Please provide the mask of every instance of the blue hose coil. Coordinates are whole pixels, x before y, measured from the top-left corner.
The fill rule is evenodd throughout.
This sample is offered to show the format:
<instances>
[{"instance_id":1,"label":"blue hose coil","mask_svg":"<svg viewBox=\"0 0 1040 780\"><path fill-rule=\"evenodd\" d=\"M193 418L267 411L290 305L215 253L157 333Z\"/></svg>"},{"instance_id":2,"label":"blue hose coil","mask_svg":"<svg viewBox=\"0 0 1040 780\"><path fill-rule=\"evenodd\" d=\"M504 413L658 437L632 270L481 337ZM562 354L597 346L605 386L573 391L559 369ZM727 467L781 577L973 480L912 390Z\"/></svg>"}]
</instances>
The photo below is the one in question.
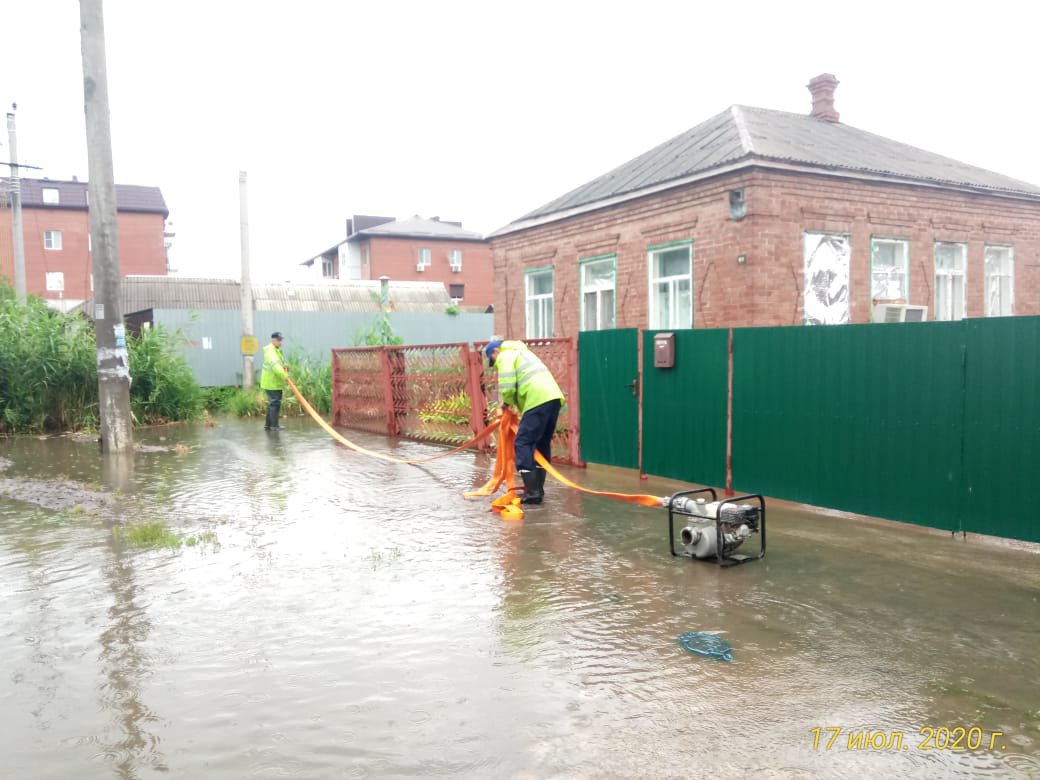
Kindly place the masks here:
<instances>
[{"instance_id":1,"label":"blue hose coil","mask_svg":"<svg viewBox=\"0 0 1040 780\"><path fill-rule=\"evenodd\" d=\"M685 632L678 637L678 644L689 653L713 658L717 660L731 662L733 661L733 650L729 642L718 635L705 632Z\"/></svg>"}]
</instances>

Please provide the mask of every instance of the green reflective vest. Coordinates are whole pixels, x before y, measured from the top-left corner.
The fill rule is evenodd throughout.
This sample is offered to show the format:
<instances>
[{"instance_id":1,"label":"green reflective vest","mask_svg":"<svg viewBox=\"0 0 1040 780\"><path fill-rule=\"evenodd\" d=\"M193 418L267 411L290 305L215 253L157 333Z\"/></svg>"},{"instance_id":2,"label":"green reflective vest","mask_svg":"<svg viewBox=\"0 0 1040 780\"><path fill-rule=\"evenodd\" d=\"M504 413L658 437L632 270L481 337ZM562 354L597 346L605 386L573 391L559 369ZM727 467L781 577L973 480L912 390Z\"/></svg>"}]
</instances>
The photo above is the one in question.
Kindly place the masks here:
<instances>
[{"instance_id":1,"label":"green reflective vest","mask_svg":"<svg viewBox=\"0 0 1040 780\"><path fill-rule=\"evenodd\" d=\"M495 362L497 369L499 390L502 402L518 409L521 414L530 409L555 399L564 400L564 395L549 370L539 358L521 341L504 341Z\"/></svg>"},{"instance_id":2,"label":"green reflective vest","mask_svg":"<svg viewBox=\"0 0 1040 780\"><path fill-rule=\"evenodd\" d=\"M268 343L263 350L263 367L260 384L261 390L284 390L287 386L286 378L287 374L284 365L284 358L281 350L272 343Z\"/></svg>"}]
</instances>

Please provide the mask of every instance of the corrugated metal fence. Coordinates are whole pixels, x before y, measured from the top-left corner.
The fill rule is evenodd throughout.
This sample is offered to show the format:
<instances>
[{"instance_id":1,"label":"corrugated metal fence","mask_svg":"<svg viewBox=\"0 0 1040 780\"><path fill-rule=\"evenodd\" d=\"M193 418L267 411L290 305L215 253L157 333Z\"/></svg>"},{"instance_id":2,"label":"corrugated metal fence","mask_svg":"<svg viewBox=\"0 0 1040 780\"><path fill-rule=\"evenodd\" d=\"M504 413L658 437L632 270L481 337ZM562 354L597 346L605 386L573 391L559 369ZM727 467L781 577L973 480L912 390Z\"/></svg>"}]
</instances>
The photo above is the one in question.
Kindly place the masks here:
<instances>
[{"instance_id":1,"label":"corrugated metal fence","mask_svg":"<svg viewBox=\"0 0 1040 780\"><path fill-rule=\"evenodd\" d=\"M642 471L720 487L730 481L735 489L955 531L968 531L1040 542L1040 516L1030 483L1040 471L1040 317L1016 317L943 323L734 329L729 360L729 330L676 331L676 366L670 370L653 368L653 333L645 333L642 387ZM581 390L585 399L603 390L586 384ZM727 422L732 425L731 445L727 450ZM582 342L583 350L597 347L592 339Z\"/></svg>"},{"instance_id":2,"label":"corrugated metal fence","mask_svg":"<svg viewBox=\"0 0 1040 780\"><path fill-rule=\"evenodd\" d=\"M493 409L488 399L495 397L494 374L484 375L481 353L482 341L471 345L464 343L343 349L332 350L333 420L335 425L395 436L445 443L461 443L486 427ZM563 462L579 463L579 433L576 349L572 339L544 339L525 342L548 367L570 400L561 413L553 446L554 459Z\"/></svg>"},{"instance_id":3,"label":"corrugated metal fence","mask_svg":"<svg viewBox=\"0 0 1040 780\"><path fill-rule=\"evenodd\" d=\"M195 373L198 382L204 386L238 385L242 381L242 360L239 348L241 332L240 315L237 310L215 310L155 309L153 313L155 323L180 332L184 337L179 346ZM357 342L373 321L374 314L358 312L303 311L255 311L254 328L261 345L267 343L269 334L277 330L285 333L287 351L325 358L334 347ZM393 312L388 315L392 326L406 344L450 343L491 338L494 315L467 312L451 315L441 313ZM257 378L263 360L258 353L256 360Z\"/></svg>"}]
</instances>

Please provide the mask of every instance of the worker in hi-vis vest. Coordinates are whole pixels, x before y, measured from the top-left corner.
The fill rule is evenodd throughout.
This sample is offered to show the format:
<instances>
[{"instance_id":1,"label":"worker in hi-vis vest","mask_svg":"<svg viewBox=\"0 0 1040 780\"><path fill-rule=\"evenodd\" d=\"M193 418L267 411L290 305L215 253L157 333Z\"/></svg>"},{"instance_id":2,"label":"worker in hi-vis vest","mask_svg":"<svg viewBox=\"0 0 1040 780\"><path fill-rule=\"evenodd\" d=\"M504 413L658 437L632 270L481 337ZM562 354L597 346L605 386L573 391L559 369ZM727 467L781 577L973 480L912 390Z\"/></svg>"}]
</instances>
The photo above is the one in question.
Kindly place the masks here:
<instances>
[{"instance_id":1,"label":"worker in hi-vis vest","mask_svg":"<svg viewBox=\"0 0 1040 780\"><path fill-rule=\"evenodd\" d=\"M515 442L515 459L524 487L523 504L541 504L543 499L546 471L535 464L535 449L551 462L551 443L555 432L558 416L564 402L564 396L549 370L539 358L521 341L494 339L484 347L489 366L497 368L498 386L502 404L516 410L521 415Z\"/></svg>"},{"instance_id":2,"label":"worker in hi-vis vest","mask_svg":"<svg viewBox=\"0 0 1040 780\"><path fill-rule=\"evenodd\" d=\"M263 352L263 366L260 383L260 388L266 392L268 399L268 405L265 423L265 430L284 430L283 426L279 425L279 415L283 391L287 386L288 367L285 363L281 347L283 339L282 333L277 331L271 334L271 343L265 346Z\"/></svg>"}]
</instances>

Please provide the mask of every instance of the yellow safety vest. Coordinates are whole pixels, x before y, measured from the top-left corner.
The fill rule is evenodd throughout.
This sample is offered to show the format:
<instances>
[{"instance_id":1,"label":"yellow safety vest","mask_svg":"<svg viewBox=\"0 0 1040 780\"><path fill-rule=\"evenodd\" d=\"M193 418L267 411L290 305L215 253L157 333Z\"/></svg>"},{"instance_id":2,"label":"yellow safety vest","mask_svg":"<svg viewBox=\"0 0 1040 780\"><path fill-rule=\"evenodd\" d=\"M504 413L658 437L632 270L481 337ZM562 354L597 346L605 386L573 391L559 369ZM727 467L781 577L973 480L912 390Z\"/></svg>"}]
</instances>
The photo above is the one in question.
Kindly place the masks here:
<instances>
[{"instance_id":1,"label":"yellow safety vest","mask_svg":"<svg viewBox=\"0 0 1040 780\"><path fill-rule=\"evenodd\" d=\"M284 365L284 358L281 350L271 342L264 347L263 353L264 361L260 384L261 390L284 390L287 386L286 379L287 375Z\"/></svg>"},{"instance_id":2,"label":"yellow safety vest","mask_svg":"<svg viewBox=\"0 0 1040 780\"><path fill-rule=\"evenodd\" d=\"M504 341L501 346L495 364L497 369L499 390L503 402L518 409L521 414L530 409L555 399L564 402L564 395L549 370L539 358L521 341Z\"/></svg>"}]
</instances>

